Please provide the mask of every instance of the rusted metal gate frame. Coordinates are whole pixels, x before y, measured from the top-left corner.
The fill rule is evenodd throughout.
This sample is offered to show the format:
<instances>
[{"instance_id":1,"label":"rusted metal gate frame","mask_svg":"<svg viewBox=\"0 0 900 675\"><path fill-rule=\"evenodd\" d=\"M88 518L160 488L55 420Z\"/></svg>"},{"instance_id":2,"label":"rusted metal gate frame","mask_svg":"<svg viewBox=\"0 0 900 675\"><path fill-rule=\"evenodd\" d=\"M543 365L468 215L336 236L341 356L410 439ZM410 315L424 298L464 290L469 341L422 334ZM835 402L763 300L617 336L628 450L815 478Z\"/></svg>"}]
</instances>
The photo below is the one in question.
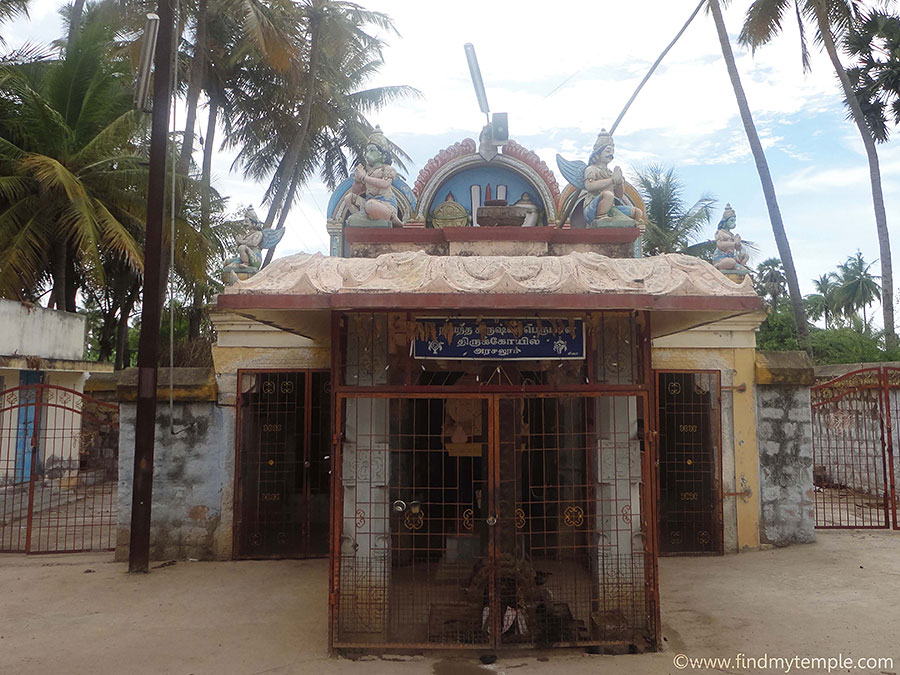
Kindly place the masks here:
<instances>
[{"instance_id":1,"label":"rusted metal gate frame","mask_svg":"<svg viewBox=\"0 0 900 675\"><path fill-rule=\"evenodd\" d=\"M721 370L654 369L653 375L655 410L655 427L657 434L661 433L662 426L659 412L660 380L661 375L672 373L677 374L700 374L716 376L717 395L716 404L718 413L713 420L714 426L713 433L718 439L715 458L717 466L713 477L715 482L715 502L716 506L714 516L717 529L718 543L718 551L706 553L673 553L665 554L660 551L660 556L665 557L680 556L687 557L725 554L724 541L724 496L723 451L722 394ZM661 493L662 447L661 439L657 435L657 484L659 485L657 513L658 518L662 518Z\"/></svg>"},{"instance_id":2,"label":"rusted metal gate frame","mask_svg":"<svg viewBox=\"0 0 900 675\"><path fill-rule=\"evenodd\" d=\"M487 399L489 408L488 430L491 490L490 503L496 507L499 478L499 430L496 422L500 399L521 399L579 397L589 398L634 397L642 403L646 427L655 423L655 416L649 408L651 397L648 385L594 387L590 392L583 388L560 387L550 391L548 387L523 388L485 385L480 388L467 390L455 387L436 388L406 387L404 391L384 391L380 388L358 387L332 387L333 397L332 417L335 427L332 452L330 578L329 601L329 644L332 649L450 649L470 650L484 647L479 645L444 643L343 643L337 640L336 632L340 578L340 546L343 524L342 444L343 402L348 399L393 398L420 399ZM641 465L643 513L645 537L645 595L649 640L653 647L658 647L661 640L658 564L658 476L655 470L658 454L657 432L648 428L643 440L645 447ZM492 649L510 649L533 648L530 644L501 645L498 612L492 612ZM621 641L600 641L554 643L555 647L621 645ZM495 579L496 565L491 564L490 603L494 607L496 588ZM495 538L490 537L488 558L496 559Z\"/></svg>"},{"instance_id":3,"label":"rusted metal gate frame","mask_svg":"<svg viewBox=\"0 0 900 675\"><path fill-rule=\"evenodd\" d=\"M816 529L900 529L898 521L898 501L895 480L895 472L891 399L890 395L892 390L900 391L900 369L886 366L877 366L855 370L823 383L815 385L811 388L813 462L816 466L818 436L816 432L819 427L816 423L816 411L843 398L847 395L856 391L878 389L879 430L882 452L881 457L884 476L884 525L818 525L819 498L815 498L816 512ZM815 393L820 391L831 395L825 401L814 402ZM828 392L837 386L838 390Z\"/></svg>"},{"instance_id":4,"label":"rusted metal gate frame","mask_svg":"<svg viewBox=\"0 0 900 675\"><path fill-rule=\"evenodd\" d=\"M258 374L288 374L299 373L304 374L304 453L309 453L311 445L312 389L312 373L331 374L327 368L249 368L237 370L237 389L235 401L236 418L235 427L234 495L232 504L233 514L232 541L232 559L259 559L259 557L239 556L240 527L242 523L241 512L242 487L240 478L241 474L242 412L242 382L244 376ZM309 482L304 480L304 499L309 500ZM334 396L329 394L329 405L334 406ZM322 557L326 556L303 556L296 559ZM334 411L331 407L331 420L333 429ZM263 556L264 559L278 559L273 556ZM308 541L304 547L308 549Z\"/></svg>"},{"instance_id":5,"label":"rusted metal gate frame","mask_svg":"<svg viewBox=\"0 0 900 675\"><path fill-rule=\"evenodd\" d=\"M43 383L37 383L13 387L0 392L0 416L10 411L33 408L34 418L30 439L25 439L32 449L30 456L30 473L28 481L28 496L25 547L6 550L2 552L34 554L76 553L91 551L115 551L115 523L111 518L106 538L109 545L104 547L58 548L32 549L32 538L34 527L35 485L44 478L38 472L40 454L37 450L41 435L53 430L54 424L42 425L42 409L67 412L78 416L79 434L83 434L84 418L103 424L103 420L98 416L84 410L86 403L115 412L113 427L118 433L119 419L119 404L99 400L67 387ZM4 402L14 395L17 403L6 406ZM21 393L33 391L33 398L22 398ZM102 533L103 524L95 526L102 530L98 537L101 543L104 537ZM118 495L113 492L110 507L115 504ZM93 541L95 524L90 525L91 535L89 540ZM68 514L62 528L69 527ZM57 517L57 529L61 526ZM59 543L58 533L54 540ZM83 535L80 543L85 544ZM52 491L50 501L52 507Z\"/></svg>"}]
</instances>

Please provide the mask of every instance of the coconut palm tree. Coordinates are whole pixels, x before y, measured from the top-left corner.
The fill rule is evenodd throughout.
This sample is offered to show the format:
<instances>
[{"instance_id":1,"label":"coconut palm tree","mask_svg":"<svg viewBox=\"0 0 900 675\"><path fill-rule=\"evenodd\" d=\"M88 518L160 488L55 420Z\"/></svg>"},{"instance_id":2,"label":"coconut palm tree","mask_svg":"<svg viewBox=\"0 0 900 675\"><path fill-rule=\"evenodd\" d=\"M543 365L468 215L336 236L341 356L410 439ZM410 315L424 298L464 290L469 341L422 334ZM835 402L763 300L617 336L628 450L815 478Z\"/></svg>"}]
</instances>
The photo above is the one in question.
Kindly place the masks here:
<instances>
[{"instance_id":1,"label":"coconut palm tree","mask_svg":"<svg viewBox=\"0 0 900 675\"><path fill-rule=\"evenodd\" d=\"M844 44L846 53L851 56L856 65L846 70L869 127L876 141L882 143L888 141L890 130L888 124L889 117L895 125L900 123L900 16L874 11L851 25Z\"/></svg>"},{"instance_id":2,"label":"coconut palm tree","mask_svg":"<svg viewBox=\"0 0 900 675\"><path fill-rule=\"evenodd\" d=\"M830 327L831 321L836 315L840 313L837 302L837 291L840 285L837 276L833 271L822 275L812 281L816 290L816 295L821 298L821 315L825 321L825 325L826 329Z\"/></svg>"},{"instance_id":3,"label":"coconut palm tree","mask_svg":"<svg viewBox=\"0 0 900 675\"><path fill-rule=\"evenodd\" d=\"M809 69L809 55L805 37L806 21L815 25L816 37L823 45L841 85L845 100L862 139L868 162L873 205L881 259L882 303L886 343L889 348L897 344L894 319L892 266L890 244L875 136L869 126L850 79L837 53L836 40L844 36L852 22L859 17L859 0L796 0L792 3L782 0L754 0L748 9L739 41L754 50L772 40L781 30L782 24L789 12L795 15L800 26L802 63L805 70Z\"/></svg>"},{"instance_id":4,"label":"coconut palm tree","mask_svg":"<svg viewBox=\"0 0 900 675\"><path fill-rule=\"evenodd\" d=\"M777 248L783 267L789 293L792 311L800 343L805 345L808 335L805 308L789 243L778 204L774 186L759 136L755 126L736 66L730 42L718 0L708 0L709 8L715 23L720 45L735 95L741 118L758 172Z\"/></svg>"},{"instance_id":5,"label":"coconut palm tree","mask_svg":"<svg viewBox=\"0 0 900 675\"><path fill-rule=\"evenodd\" d=\"M0 24L7 22L20 16L28 16L28 8L29 0L0 0Z\"/></svg>"},{"instance_id":6,"label":"coconut palm tree","mask_svg":"<svg viewBox=\"0 0 900 675\"><path fill-rule=\"evenodd\" d=\"M335 0L305 0L300 4L306 29L298 54L303 60L285 74L274 79L246 78L234 108L233 131L225 142L240 149L235 164L242 167L245 175L258 180L268 178L266 227L284 222L299 187L318 170L330 184L346 175L347 151L358 156L372 127L365 116L398 98L419 94L413 88L401 86L360 89L381 66L383 41L366 33L371 28L392 31L394 26L386 15L365 10L355 3ZM269 249L264 265L271 261L275 249ZM394 145L395 155L401 159L407 156Z\"/></svg>"},{"instance_id":7,"label":"coconut palm tree","mask_svg":"<svg viewBox=\"0 0 900 675\"><path fill-rule=\"evenodd\" d=\"M99 21L85 24L76 39L59 59L34 49L28 54L20 52L14 62L0 63L0 296L22 299L47 282L52 284L51 305L73 313L78 289L85 279L104 279L103 255L119 258L140 273L143 258L134 233L142 229L147 160L138 152L143 114L131 111L130 65L125 59L112 56L113 29Z\"/></svg>"},{"instance_id":8,"label":"coconut palm tree","mask_svg":"<svg viewBox=\"0 0 900 675\"><path fill-rule=\"evenodd\" d=\"M690 208L683 199L683 183L675 173L674 169L655 164L635 171L635 182L647 208L647 226L643 235L643 249L646 255L656 255L666 253L680 253L709 258L712 252L709 241L699 241L702 230L710 224L716 200L710 193L704 193Z\"/></svg>"},{"instance_id":9,"label":"coconut palm tree","mask_svg":"<svg viewBox=\"0 0 900 675\"><path fill-rule=\"evenodd\" d=\"M286 73L297 60L297 35L295 27L300 21L295 5L285 0L248 0L241 2L226 0L198 0L193 20L193 43L191 47L185 101L186 112L183 139L176 167L178 175L187 175L190 168L194 145L196 114L201 93L205 90L208 94L210 60L223 57L222 46L230 42L232 50L239 49L242 54L254 53L268 68L280 73ZM211 37L211 31L218 33Z\"/></svg>"},{"instance_id":10,"label":"coconut palm tree","mask_svg":"<svg viewBox=\"0 0 900 675\"><path fill-rule=\"evenodd\" d=\"M860 251L856 252L855 256L848 257L847 261L839 266L838 273L840 284L836 292L836 298L838 305L847 316L862 309L864 324L868 324L866 312L866 308L874 302L883 296L877 280L869 271L874 263L866 263Z\"/></svg>"},{"instance_id":11,"label":"coconut palm tree","mask_svg":"<svg viewBox=\"0 0 900 675\"><path fill-rule=\"evenodd\" d=\"M805 296L806 310L807 316L813 321L817 321L827 315L828 311L824 298L821 294L815 293L817 294L810 294ZM826 330L828 327L826 324Z\"/></svg>"},{"instance_id":12,"label":"coconut palm tree","mask_svg":"<svg viewBox=\"0 0 900 675\"><path fill-rule=\"evenodd\" d=\"M785 294L786 284L786 278L782 262L777 258L770 258L761 262L757 267L756 275L754 282L759 294L769 298L772 309L777 311L779 298Z\"/></svg>"}]
</instances>

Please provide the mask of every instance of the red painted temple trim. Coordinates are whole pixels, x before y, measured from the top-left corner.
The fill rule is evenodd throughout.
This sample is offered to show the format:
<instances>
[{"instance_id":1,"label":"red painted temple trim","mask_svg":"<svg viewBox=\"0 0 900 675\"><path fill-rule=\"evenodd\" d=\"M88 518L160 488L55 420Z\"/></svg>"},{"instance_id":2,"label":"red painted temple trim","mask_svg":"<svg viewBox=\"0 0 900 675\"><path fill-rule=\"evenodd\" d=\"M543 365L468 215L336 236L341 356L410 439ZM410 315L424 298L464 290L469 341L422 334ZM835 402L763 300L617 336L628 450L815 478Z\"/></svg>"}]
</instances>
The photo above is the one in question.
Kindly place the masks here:
<instances>
[{"instance_id":1,"label":"red painted temple trim","mask_svg":"<svg viewBox=\"0 0 900 675\"><path fill-rule=\"evenodd\" d=\"M451 293L342 293L333 295L267 294L228 294L219 296L217 306L221 309L277 309L281 310L352 309L406 310L445 309L459 310L466 309L531 310L546 309L569 310L631 309L681 311L752 311L762 308L762 299L755 297L655 296L647 294L603 294Z\"/></svg>"},{"instance_id":2,"label":"red painted temple trim","mask_svg":"<svg viewBox=\"0 0 900 675\"><path fill-rule=\"evenodd\" d=\"M348 227L343 230L345 241L352 244L396 244L400 243L437 244L453 241L480 242L543 242L567 244L633 243L640 235L640 230L635 227L619 228L559 229L552 227L534 227L528 228L499 226L501 227L460 227L439 229L413 228L362 228Z\"/></svg>"}]
</instances>

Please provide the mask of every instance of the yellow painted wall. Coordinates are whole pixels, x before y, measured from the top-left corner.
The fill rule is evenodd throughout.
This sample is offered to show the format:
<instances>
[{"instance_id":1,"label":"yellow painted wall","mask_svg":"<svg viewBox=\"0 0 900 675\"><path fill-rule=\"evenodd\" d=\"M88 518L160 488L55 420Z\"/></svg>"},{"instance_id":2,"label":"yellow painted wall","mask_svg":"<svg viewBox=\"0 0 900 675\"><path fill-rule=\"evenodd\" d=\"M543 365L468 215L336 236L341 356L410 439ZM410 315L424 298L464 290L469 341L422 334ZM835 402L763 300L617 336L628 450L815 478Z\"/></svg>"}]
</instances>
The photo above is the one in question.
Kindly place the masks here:
<instances>
[{"instance_id":1,"label":"yellow painted wall","mask_svg":"<svg viewBox=\"0 0 900 675\"><path fill-rule=\"evenodd\" d=\"M746 387L742 393L736 389L723 390L722 403L723 468L733 472L732 476L723 476L724 492L745 493L739 496L724 496L723 513L726 530L731 526L737 530L734 538L737 551L751 550L759 547L760 508L759 493L759 456L756 433L755 347L737 347L654 347L652 354L652 368L660 370L720 370L722 387ZM733 444L727 443L729 434L733 434ZM733 453L732 457L723 456L728 452Z\"/></svg>"}]
</instances>

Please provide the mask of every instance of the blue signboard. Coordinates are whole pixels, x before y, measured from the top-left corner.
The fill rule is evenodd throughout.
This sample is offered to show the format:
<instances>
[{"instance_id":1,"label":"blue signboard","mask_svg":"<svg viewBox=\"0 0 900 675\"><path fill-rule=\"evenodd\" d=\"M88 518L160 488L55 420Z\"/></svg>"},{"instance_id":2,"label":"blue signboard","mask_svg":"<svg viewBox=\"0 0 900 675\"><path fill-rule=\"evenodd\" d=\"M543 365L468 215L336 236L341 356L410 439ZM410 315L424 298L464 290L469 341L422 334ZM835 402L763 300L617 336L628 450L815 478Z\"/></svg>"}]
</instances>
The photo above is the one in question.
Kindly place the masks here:
<instances>
[{"instance_id":1,"label":"blue signboard","mask_svg":"<svg viewBox=\"0 0 900 675\"><path fill-rule=\"evenodd\" d=\"M418 359L503 360L585 359L585 338L583 321L579 319L554 318L452 318L444 320L434 317L416 319L416 335L412 345L412 355Z\"/></svg>"}]
</instances>

